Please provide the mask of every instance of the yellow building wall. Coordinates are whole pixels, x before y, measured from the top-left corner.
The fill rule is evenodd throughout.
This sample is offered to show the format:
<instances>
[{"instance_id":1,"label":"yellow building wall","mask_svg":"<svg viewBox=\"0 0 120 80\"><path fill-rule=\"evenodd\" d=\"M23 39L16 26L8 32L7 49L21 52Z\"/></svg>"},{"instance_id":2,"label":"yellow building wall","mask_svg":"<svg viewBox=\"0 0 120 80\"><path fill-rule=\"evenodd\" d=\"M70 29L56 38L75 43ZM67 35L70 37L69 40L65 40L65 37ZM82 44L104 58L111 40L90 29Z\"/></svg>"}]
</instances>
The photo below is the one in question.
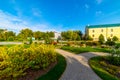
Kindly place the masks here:
<instances>
[{"instance_id":1,"label":"yellow building wall","mask_svg":"<svg viewBox=\"0 0 120 80\"><path fill-rule=\"evenodd\" d=\"M120 26L118 27L114 27L100 28L88 28L88 35L92 37L94 41L98 41L98 39L101 33L104 37L106 41L107 39L107 38L111 37L109 38L112 38L114 36L118 37L120 41ZM111 31L112 28L113 31Z\"/></svg>"}]
</instances>

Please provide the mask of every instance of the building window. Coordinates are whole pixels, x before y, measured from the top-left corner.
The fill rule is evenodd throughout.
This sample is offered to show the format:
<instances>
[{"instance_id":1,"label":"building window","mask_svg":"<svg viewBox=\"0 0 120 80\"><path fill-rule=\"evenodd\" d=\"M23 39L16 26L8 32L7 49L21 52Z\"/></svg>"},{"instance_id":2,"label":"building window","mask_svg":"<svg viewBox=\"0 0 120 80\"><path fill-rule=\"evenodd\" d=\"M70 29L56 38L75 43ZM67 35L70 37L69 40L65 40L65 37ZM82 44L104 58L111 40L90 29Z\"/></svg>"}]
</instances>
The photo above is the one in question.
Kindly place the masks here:
<instances>
[{"instance_id":1,"label":"building window","mask_svg":"<svg viewBox=\"0 0 120 80\"><path fill-rule=\"evenodd\" d=\"M103 32L103 29L101 29L101 32Z\"/></svg>"},{"instance_id":2,"label":"building window","mask_svg":"<svg viewBox=\"0 0 120 80\"><path fill-rule=\"evenodd\" d=\"M94 35L91 36L94 37Z\"/></svg>"},{"instance_id":3,"label":"building window","mask_svg":"<svg viewBox=\"0 0 120 80\"><path fill-rule=\"evenodd\" d=\"M93 33L96 31L92 30Z\"/></svg>"},{"instance_id":4,"label":"building window","mask_svg":"<svg viewBox=\"0 0 120 80\"><path fill-rule=\"evenodd\" d=\"M111 29L111 32L113 32L113 29Z\"/></svg>"}]
</instances>

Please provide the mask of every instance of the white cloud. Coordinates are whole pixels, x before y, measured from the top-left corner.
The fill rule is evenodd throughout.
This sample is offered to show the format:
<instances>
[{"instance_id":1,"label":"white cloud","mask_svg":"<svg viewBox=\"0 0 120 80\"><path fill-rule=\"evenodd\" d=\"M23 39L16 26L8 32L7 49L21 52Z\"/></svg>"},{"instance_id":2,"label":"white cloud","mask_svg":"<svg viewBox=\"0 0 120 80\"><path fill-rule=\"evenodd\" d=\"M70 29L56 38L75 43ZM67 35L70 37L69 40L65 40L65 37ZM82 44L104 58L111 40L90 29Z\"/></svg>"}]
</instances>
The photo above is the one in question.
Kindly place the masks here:
<instances>
[{"instance_id":1,"label":"white cloud","mask_svg":"<svg viewBox=\"0 0 120 80\"><path fill-rule=\"evenodd\" d=\"M1 10L0 11L0 28L11 30L15 31L16 32L20 31L21 29L28 28L32 29L34 31L40 30L41 31L57 31L58 30L59 31L62 26L56 25L58 26L51 25L47 23L45 23L31 24L32 23L25 21L27 20L23 20L16 16L10 14Z\"/></svg>"},{"instance_id":2,"label":"white cloud","mask_svg":"<svg viewBox=\"0 0 120 80\"><path fill-rule=\"evenodd\" d=\"M88 9L91 7L87 4L85 4L85 8Z\"/></svg>"},{"instance_id":3,"label":"white cloud","mask_svg":"<svg viewBox=\"0 0 120 80\"><path fill-rule=\"evenodd\" d=\"M32 8L32 13L34 16L41 17L42 15L41 16L41 11L40 10L36 8Z\"/></svg>"},{"instance_id":4,"label":"white cloud","mask_svg":"<svg viewBox=\"0 0 120 80\"><path fill-rule=\"evenodd\" d=\"M96 11L95 15L96 13L96 16L100 16L104 14L103 13L102 11Z\"/></svg>"},{"instance_id":5,"label":"white cloud","mask_svg":"<svg viewBox=\"0 0 120 80\"><path fill-rule=\"evenodd\" d=\"M97 5L98 4L100 4L104 1L102 0L96 0Z\"/></svg>"}]
</instances>

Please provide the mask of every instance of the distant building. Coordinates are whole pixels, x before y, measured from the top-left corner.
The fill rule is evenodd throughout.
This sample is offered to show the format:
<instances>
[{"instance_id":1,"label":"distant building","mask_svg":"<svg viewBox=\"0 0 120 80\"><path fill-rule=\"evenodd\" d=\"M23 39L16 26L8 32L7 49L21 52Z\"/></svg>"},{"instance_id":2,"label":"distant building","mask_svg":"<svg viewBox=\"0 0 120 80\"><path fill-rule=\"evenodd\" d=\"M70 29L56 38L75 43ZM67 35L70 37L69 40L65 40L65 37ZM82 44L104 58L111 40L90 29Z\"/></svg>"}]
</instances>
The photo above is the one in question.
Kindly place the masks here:
<instances>
[{"instance_id":1,"label":"distant building","mask_svg":"<svg viewBox=\"0 0 120 80\"><path fill-rule=\"evenodd\" d=\"M61 33L57 32L54 32L54 36L55 34L54 39L56 40L61 38Z\"/></svg>"},{"instance_id":2,"label":"distant building","mask_svg":"<svg viewBox=\"0 0 120 80\"><path fill-rule=\"evenodd\" d=\"M120 41L120 24L105 24L103 25L90 25L86 26L86 32L85 32L87 36L91 36L92 37L94 41L98 41L99 39L100 34L102 34L104 37L106 41L108 37L109 38L112 38L114 36L118 37Z\"/></svg>"}]
</instances>

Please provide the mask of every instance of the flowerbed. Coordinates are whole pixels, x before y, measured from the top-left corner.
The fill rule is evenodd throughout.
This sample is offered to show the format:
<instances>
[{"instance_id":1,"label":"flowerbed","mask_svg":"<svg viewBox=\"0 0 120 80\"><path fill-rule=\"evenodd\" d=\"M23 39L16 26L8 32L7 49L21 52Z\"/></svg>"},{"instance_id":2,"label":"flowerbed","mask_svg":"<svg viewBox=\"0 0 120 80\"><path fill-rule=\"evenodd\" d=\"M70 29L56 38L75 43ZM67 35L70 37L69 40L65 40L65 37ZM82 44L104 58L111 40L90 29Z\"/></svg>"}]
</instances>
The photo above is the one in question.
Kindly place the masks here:
<instances>
[{"instance_id":1,"label":"flowerbed","mask_svg":"<svg viewBox=\"0 0 120 80\"><path fill-rule=\"evenodd\" d=\"M23 45L19 45L8 48L4 47L0 47L0 80L5 79L11 80L11 79L13 80L25 75L26 75L26 72L24 72L28 69L36 70L40 69L44 69L50 65L52 63L56 61L56 56L57 58L56 53L54 47L55 46L49 45L39 45L31 44L29 48L25 48L25 46Z\"/></svg>"}]
</instances>

